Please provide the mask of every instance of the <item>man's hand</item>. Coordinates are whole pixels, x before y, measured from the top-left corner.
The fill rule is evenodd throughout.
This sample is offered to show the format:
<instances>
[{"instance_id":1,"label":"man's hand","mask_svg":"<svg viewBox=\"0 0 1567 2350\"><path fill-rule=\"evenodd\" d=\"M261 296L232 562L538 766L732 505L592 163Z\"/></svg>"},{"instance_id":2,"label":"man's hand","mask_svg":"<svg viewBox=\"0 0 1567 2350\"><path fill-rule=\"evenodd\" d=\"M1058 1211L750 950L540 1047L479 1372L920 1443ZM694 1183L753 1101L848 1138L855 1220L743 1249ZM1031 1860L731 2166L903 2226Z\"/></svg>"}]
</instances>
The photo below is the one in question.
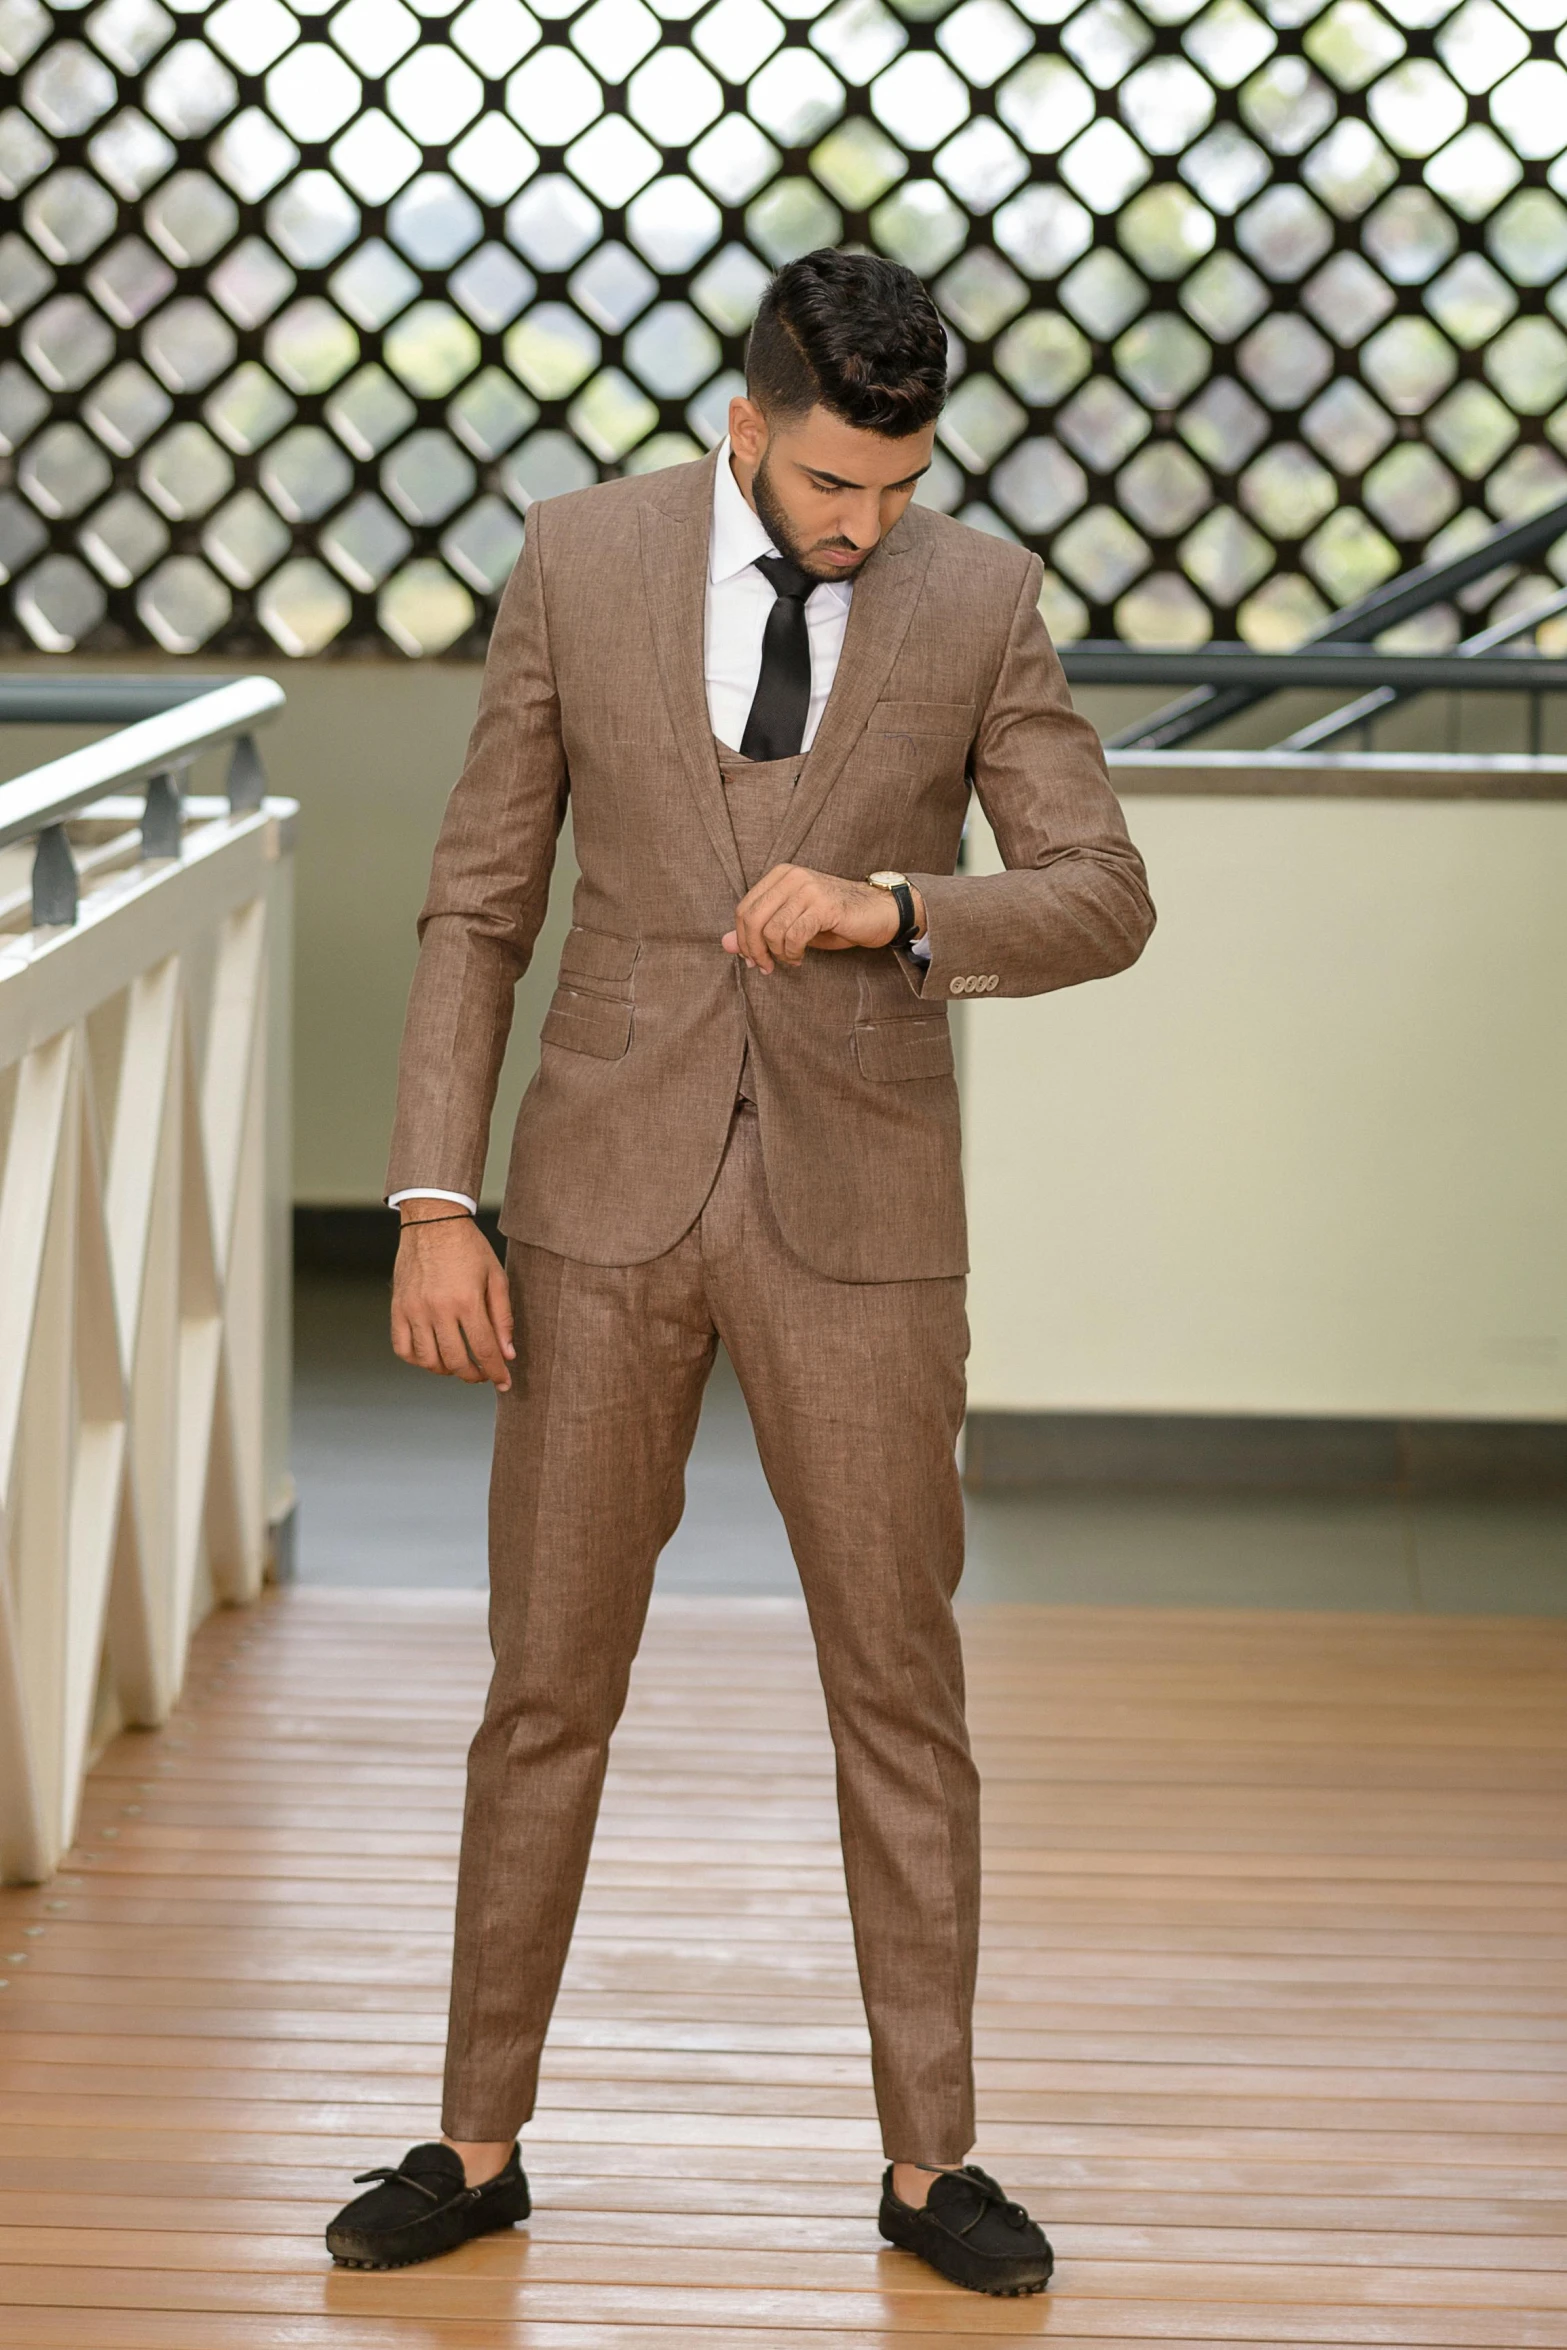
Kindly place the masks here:
<instances>
[{"instance_id":1,"label":"man's hand","mask_svg":"<svg viewBox=\"0 0 1567 2350\"><path fill-rule=\"evenodd\" d=\"M391 1341L395 1353L406 1362L439 1375L451 1375L471 1384L490 1382L503 1394L511 1387L510 1363L515 1357L510 1301L504 1270L476 1222L431 1201L432 1215L405 1213L394 1274L391 1313Z\"/></svg>"},{"instance_id":2,"label":"man's hand","mask_svg":"<svg viewBox=\"0 0 1567 2350\"><path fill-rule=\"evenodd\" d=\"M898 903L889 890L792 865L775 866L738 904L734 929L722 937L723 947L763 973L771 973L777 964L798 968L809 948L831 951L887 946L899 932ZM918 891L914 892L915 911L922 932L925 926L925 907Z\"/></svg>"}]
</instances>

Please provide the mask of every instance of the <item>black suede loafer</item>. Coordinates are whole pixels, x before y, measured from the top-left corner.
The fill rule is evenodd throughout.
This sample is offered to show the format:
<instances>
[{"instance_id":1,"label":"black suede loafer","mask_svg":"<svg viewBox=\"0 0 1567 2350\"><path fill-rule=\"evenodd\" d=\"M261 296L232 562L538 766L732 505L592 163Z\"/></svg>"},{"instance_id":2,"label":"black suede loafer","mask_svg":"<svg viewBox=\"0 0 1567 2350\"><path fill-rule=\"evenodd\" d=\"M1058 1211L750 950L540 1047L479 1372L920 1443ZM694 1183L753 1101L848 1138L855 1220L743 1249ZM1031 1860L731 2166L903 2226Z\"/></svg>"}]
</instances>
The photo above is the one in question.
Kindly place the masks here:
<instances>
[{"instance_id":1,"label":"black suede loafer","mask_svg":"<svg viewBox=\"0 0 1567 2350\"><path fill-rule=\"evenodd\" d=\"M1045 2292L1053 2270L1053 2252L1044 2234L1022 2206L1008 2199L997 2182L973 2164L934 2177L925 2207L909 2207L894 2192L892 2166L885 2173L878 2229L886 2240L926 2261L948 2280L971 2290L1008 2298Z\"/></svg>"},{"instance_id":2,"label":"black suede loafer","mask_svg":"<svg viewBox=\"0 0 1567 2350\"><path fill-rule=\"evenodd\" d=\"M467 2187L460 2156L445 2144L431 2143L414 2146L396 2169L380 2168L357 2176L355 2184L375 2182L370 2191L349 2202L326 2228L326 2246L338 2265L362 2269L387 2269L416 2264L450 2251L474 2237L512 2225L530 2216L530 2197L516 2144L500 2174L476 2188Z\"/></svg>"}]
</instances>

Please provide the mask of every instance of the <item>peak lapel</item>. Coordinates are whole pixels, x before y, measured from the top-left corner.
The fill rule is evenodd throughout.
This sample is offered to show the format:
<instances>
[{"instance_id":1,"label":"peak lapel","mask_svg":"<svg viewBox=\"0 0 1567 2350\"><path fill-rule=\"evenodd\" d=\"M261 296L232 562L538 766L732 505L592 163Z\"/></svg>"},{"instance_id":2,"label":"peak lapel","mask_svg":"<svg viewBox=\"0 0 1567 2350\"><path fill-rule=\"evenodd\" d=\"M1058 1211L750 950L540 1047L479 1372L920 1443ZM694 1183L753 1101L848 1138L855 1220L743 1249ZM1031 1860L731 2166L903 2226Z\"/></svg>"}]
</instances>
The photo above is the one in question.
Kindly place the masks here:
<instances>
[{"instance_id":1,"label":"peak lapel","mask_svg":"<svg viewBox=\"0 0 1567 2350\"><path fill-rule=\"evenodd\" d=\"M663 697L702 822L738 901L745 887L713 746L704 675L704 624L714 458L672 472L667 496L641 507L640 517L642 577Z\"/></svg>"},{"instance_id":2,"label":"peak lapel","mask_svg":"<svg viewBox=\"0 0 1567 2350\"><path fill-rule=\"evenodd\" d=\"M838 669L818 733L807 756L784 823L770 850L769 866L792 861L843 770L848 757L859 740L912 620L930 557L928 545L888 542L867 564L854 589Z\"/></svg>"}]
</instances>

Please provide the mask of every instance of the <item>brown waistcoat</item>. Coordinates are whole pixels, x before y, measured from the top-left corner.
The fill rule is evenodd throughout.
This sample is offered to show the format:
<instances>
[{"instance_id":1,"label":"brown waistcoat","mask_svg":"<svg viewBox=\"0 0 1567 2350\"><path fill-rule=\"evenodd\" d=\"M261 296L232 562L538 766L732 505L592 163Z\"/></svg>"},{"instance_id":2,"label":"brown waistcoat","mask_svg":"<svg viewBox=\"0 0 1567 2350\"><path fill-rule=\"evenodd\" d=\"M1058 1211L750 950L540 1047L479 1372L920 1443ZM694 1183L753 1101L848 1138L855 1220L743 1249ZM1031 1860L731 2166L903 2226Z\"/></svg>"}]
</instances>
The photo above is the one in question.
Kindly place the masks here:
<instances>
[{"instance_id":1,"label":"brown waistcoat","mask_svg":"<svg viewBox=\"0 0 1567 2350\"><path fill-rule=\"evenodd\" d=\"M754 887L767 871L767 849L782 825L803 764L803 754L766 763L751 761L714 736L714 747L720 770L730 828L747 888ZM748 1043L738 1082L739 1097L754 1103L757 1095Z\"/></svg>"}]
</instances>

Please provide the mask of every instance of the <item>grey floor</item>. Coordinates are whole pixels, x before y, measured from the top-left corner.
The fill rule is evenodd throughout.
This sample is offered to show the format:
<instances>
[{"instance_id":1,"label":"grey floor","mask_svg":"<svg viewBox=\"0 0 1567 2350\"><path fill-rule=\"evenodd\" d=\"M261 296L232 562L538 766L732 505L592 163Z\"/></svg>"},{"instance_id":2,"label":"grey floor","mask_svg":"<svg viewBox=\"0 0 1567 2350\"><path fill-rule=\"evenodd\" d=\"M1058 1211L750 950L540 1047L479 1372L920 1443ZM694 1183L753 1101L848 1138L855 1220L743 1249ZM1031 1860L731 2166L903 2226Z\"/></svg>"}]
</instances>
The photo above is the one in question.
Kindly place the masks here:
<instances>
[{"instance_id":1,"label":"grey floor","mask_svg":"<svg viewBox=\"0 0 1567 2350\"><path fill-rule=\"evenodd\" d=\"M970 1497L965 1600L1460 1613L1567 1614L1567 1501L1404 1502L1391 1498L1029 1493ZM299 1488L298 1569L302 1581L337 1585L483 1587L485 1496L493 1405L487 1391L432 1378L398 1363L387 1346L385 1286L372 1278L304 1276L297 1285L293 1464ZM721 1593L793 1592L799 1587L781 1523L764 1482L740 1392L722 1355L710 1385L688 1477L686 1517L658 1565L660 1588Z\"/></svg>"}]
</instances>

